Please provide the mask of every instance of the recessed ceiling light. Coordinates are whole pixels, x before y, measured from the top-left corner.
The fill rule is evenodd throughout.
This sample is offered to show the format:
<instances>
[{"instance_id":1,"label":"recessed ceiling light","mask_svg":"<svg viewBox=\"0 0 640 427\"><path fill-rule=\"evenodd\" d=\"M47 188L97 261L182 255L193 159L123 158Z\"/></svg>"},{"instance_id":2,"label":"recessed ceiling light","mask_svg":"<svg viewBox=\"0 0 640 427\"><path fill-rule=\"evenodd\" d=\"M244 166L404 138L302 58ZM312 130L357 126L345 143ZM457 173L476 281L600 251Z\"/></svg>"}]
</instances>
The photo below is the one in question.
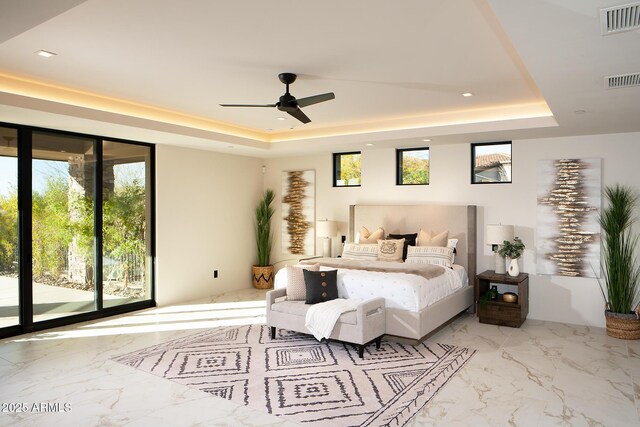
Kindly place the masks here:
<instances>
[{"instance_id":1,"label":"recessed ceiling light","mask_svg":"<svg viewBox=\"0 0 640 427\"><path fill-rule=\"evenodd\" d=\"M56 56L56 53L44 50L38 50L40 51L34 52L38 55L43 57L48 58L55 56Z\"/></svg>"},{"instance_id":2,"label":"recessed ceiling light","mask_svg":"<svg viewBox=\"0 0 640 427\"><path fill-rule=\"evenodd\" d=\"M461 96L466 97L472 97L473 95L473 93L467 92L461 94L463 95Z\"/></svg>"},{"instance_id":3,"label":"recessed ceiling light","mask_svg":"<svg viewBox=\"0 0 640 427\"><path fill-rule=\"evenodd\" d=\"M370 147L375 145L372 143L368 143L367 142L366 146Z\"/></svg>"},{"instance_id":4,"label":"recessed ceiling light","mask_svg":"<svg viewBox=\"0 0 640 427\"><path fill-rule=\"evenodd\" d=\"M285 119L285 117L278 117L277 120L282 121L286 120Z\"/></svg>"},{"instance_id":5,"label":"recessed ceiling light","mask_svg":"<svg viewBox=\"0 0 640 427\"><path fill-rule=\"evenodd\" d=\"M433 141L431 139L427 138L425 139L424 139L421 141L428 142Z\"/></svg>"}]
</instances>

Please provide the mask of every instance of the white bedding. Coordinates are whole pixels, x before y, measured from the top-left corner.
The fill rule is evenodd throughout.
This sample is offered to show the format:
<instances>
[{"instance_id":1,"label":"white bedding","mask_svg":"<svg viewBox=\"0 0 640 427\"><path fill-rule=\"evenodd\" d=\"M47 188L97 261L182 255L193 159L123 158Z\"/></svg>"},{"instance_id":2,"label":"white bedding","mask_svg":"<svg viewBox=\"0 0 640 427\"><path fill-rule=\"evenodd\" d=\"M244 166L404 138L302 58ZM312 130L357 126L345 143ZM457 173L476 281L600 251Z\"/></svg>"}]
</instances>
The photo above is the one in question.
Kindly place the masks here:
<instances>
[{"instance_id":1,"label":"white bedding","mask_svg":"<svg viewBox=\"0 0 640 427\"><path fill-rule=\"evenodd\" d=\"M417 312L452 294L464 286L468 284L468 277L464 267L454 264L453 269L443 267L444 274L428 280L417 275L401 273L391 273L343 269L339 269L337 276L338 294L340 298L349 298L366 300L377 297L383 297L387 308L397 308ZM283 268L276 273L274 286L276 289L286 287L286 269ZM330 268L321 267L321 270L329 270Z\"/></svg>"}]
</instances>

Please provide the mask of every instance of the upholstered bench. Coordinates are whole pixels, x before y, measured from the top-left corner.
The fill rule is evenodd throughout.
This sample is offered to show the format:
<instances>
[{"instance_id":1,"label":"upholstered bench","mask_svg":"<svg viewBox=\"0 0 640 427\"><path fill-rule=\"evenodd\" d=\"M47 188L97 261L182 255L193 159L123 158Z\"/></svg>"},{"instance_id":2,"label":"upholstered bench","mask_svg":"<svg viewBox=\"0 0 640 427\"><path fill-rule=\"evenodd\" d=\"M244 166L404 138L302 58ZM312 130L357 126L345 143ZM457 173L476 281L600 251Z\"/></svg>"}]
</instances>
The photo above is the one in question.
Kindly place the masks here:
<instances>
[{"instance_id":1,"label":"upholstered bench","mask_svg":"<svg viewBox=\"0 0 640 427\"><path fill-rule=\"evenodd\" d=\"M385 332L385 302L383 298L374 298L360 303L356 310L344 313L339 318L329 338L349 343L357 344L359 357L363 359L364 347L375 340L377 350L380 348L381 339ZM284 329L304 333L310 333L305 326L306 313L310 306L303 301L286 301L286 288L267 291L266 300L267 307L266 311L267 324L271 329L271 338L275 340L276 328Z\"/></svg>"}]
</instances>

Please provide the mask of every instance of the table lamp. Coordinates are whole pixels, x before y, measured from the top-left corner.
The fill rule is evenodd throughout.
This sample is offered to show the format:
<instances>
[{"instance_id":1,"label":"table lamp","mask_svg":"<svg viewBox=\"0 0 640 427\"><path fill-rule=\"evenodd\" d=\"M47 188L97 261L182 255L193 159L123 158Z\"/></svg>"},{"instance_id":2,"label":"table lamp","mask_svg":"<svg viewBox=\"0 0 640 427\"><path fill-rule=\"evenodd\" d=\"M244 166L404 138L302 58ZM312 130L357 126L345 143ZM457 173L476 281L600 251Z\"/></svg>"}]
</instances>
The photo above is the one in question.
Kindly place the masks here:
<instances>
[{"instance_id":1,"label":"table lamp","mask_svg":"<svg viewBox=\"0 0 640 427\"><path fill-rule=\"evenodd\" d=\"M491 244L495 255L495 274L506 274L506 270L505 259L498 252L504 241L511 241L514 237L514 225L490 224L486 226L485 235L485 244Z\"/></svg>"},{"instance_id":2,"label":"table lamp","mask_svg":"<svg viewBox=\"0 0 640 427\"><path fill-rule=\"evenodd\" d=\"M323 257L331 257L331 245L332 239L337 233L337 222L326 219L324 220L318 220L316 223L316 234L318 238L323 238Z\"/></svg>"}]
</instances>

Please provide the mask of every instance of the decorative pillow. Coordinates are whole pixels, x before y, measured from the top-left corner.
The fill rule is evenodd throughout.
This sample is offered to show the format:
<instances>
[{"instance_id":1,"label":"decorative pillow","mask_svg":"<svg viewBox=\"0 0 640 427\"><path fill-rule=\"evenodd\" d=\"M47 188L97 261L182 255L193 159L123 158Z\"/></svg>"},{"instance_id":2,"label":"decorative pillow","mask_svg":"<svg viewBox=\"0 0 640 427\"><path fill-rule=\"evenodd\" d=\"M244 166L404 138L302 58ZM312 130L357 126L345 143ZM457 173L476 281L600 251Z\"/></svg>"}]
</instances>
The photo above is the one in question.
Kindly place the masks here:
<instances>
[{"instance_id":1,"label":"decorative pillow","mask_svg":"<svg viewBox=\"0 0 640 427\"><path fill-rule=\"evenodd\" d=\"M445 267L452 268L453 258L453 249L449 247L427 246L410 246L408 249L408 253L406 262L409 263L428 264L441 265Z\"/></svg>"},{"instance_id":2,"label":"decorative pillow","mask_svg":"<svg viewBox=\"0 0 640 427\"><path fill-rule=\"evenodd\" d=\"M306 290L303 270L315 271L319 271L320 265L317 263L312 265L298 266L286 265L287 279L286 288L287 300L296 301L304 301L306 298Z\"/></svg>"},{"instance_id":3,"label":"decorative pillow","mask_svg":"<svg viewBox=\"0 0 640 427\"><path fill-rule=\"evenodd\" d=\"M437 246L446 247L448 240L448 230L440 233L436 235L430 234L421 229L419 233L417 242L418 246Z\"/></svg>"},{"instance_id":4,"label":"decorative pillow","mask_svg":"<svg viewBox=\"0 0 640 427\"><path fill-rule=\"evenodd\" d=\"M358 243L363 244L370 244L377 243L378 240L384 239L384 229L380 227L371 234L366 227L362 227L359 234L359 239Z\"/></svg>"},{"instance_id":5,"label":"decorative pillow","mask_svg":"<svg viewBox=\"0 0 640 427\"><path fill-rule=\"evenodd\" d=\"M452 248L453 250L452 264L455 263L455 256L457 253L456 246L457 248L458 239L448 239L447 246L448 247Z\"/></svg>"},{"instance_id":6,"label":"decorative pillow","mask_svg":"<svg viewBox=\"0 0 640 427\"><path fill-rule=\"evenodd\" d=\"M402 257L403 260L406 260L407 254L407 246L416 246L417 232L412 234L390 234L386 237L389 239L404 239L404 245Z\"/></svg>"},{"instance_id":7,"label":"decorative pillow","mask_svg":"<svg viewBox=\"0 0 640 427\"><path fill-rule=\"evenodd\" d=\"M378 254L377 259L381 261L402 262L402 257L404 245L404 239L395 239L393 240L378 240Z\"/></svg>"},{"instance_id":8,"label":"decorative pillow","mask_svg":"<svg viewBox=\"0 0 640 427\"><path fill-rule=\"evenodd\" d=\"M303 271L306 290L306 304L313 304L332 300L338 298L337 281L337 270L319 271L310 271L305 269Z\"/></svg>"},{"instance_id":9,"label":"decorative pillow","mask_svg":"<svg viewBox=\"0 0 640 427\"><path fill-rule=\"evenodd\" d=\"M343 249L342 256L343 259L366 260L377 260L378 256L378 244L366 244L346 243Z\"/></svg>"},{"instance_id":10,"label":"decorative pillow","mask_svg":"<svg viewBox=\"0 0 640 427\"><path fill-rule=\"evenodd\" d=\"M453 248L455 253L455 251L459 239L450 239L452 238L448 239L447 244L446 246L449 247Z\"/></svg>"}]
</instances>

